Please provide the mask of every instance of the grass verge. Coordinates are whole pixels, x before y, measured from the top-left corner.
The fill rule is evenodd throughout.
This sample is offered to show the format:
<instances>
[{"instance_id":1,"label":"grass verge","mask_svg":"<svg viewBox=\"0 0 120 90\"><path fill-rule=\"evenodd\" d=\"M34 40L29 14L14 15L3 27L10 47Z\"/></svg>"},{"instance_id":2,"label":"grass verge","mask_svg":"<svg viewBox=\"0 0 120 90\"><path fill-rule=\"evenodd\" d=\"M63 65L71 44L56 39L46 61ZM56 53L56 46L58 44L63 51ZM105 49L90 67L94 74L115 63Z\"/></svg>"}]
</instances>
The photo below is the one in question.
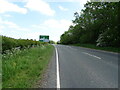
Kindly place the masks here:
<instances>
[{"instance_id":1,"label":"grass verge","mask_svg":"<svg viewBox=\"0 0 120 90\"><path fill-rule=\"evenodd\" d=\"M41 75L42 73L45 69L53 53L54 47L51 45L45 45L43 46L32 48L28 50L23 51L19 54L15 56L11 57L7 59L3 59L2 62L2 78L3 82L2 87L5 88L28 88L32 87L32 86L37 80L41 78Z\"/></svg>"},{"instance_id":2,"label":"grass verge","mask_svg":"<svg viewBox=\"0 0 120 90\"><path fill-rule=\"evenodd\" d=\"M95 45L91 44L71 44L74 46L78 46L88 48L94 49L107 51L120 53L120 48L112 47L99 47Z\"/></svg>"}]
</instances>

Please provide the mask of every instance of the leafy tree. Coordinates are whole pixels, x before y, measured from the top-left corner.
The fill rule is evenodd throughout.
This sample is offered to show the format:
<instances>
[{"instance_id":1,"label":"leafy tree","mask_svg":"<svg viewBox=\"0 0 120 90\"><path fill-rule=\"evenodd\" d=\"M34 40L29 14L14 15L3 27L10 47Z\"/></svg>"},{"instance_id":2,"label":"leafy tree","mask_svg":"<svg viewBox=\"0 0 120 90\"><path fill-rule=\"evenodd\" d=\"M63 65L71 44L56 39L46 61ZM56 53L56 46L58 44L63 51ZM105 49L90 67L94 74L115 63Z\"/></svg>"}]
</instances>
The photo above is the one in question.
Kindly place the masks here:
<instances>
[{"instance_id":1,"label":"leafy tree","mask_svg":"<svg viewBox=\"0 0 120 90\"><path fill-rule=\"evenodd\" d=\"M115 2L88 2L84 5L85 9L80 12L81 13L75 12L74 15L75 19L73 21L72 19L73 25L70 26L68 31L61 35L61 43L66 44L73 44L77 43L90 44L96 44L102 46L110 46L119 47L120 45L119 43L120 39L120 30L118 30L118 27L120 27L120 24L118 20L120 20L120 1L119 3Z\"/></svg>"}]
</instances>

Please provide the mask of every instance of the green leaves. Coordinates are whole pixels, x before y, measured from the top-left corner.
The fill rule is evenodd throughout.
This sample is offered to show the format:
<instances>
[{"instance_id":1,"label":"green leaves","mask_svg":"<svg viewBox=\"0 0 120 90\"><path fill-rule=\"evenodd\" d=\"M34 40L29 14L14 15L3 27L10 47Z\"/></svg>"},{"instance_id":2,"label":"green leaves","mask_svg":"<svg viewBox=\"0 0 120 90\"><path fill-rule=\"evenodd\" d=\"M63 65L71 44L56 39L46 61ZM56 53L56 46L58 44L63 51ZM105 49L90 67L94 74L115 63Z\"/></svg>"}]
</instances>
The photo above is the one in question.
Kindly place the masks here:
<instances>
[{"instance_id":1,"label":"green leaves","mask_svg":"<svg viewBox=\"0 0 120 90\"><path fill-rule=\"evenodd\" d=\"M119 42L120 40L120 30L118 30L118 27L120 24L118 24L119 12L117 11L120 11L119 8L119 3L115 2L88 2L84 5L85 9L80 12L81 13L75 12L74 15L75 19L73 20L72 20L74 25L72 27L71 25L68 31L67 31L62 35L61 36L61 43L66 44L74 44L78 43L85 44L87 43L91 44L95 44L99 43L99 44L103 45L104 42L105 46L112 46L116 47L120 46ZM70 36L69 34L70 32Z\"/></svg>"},{"instance_id":2,"label":"green leaves","mask_svg":"<svg viewBox=\"0 0 120 90\"><path fill-rule=\"evenodd\" d=\"M2 50L3 54L6 50L10 50L17 47L20 47L20 49L29 48L33 46L33 45L37 46L35 45L40 45L42 44L38 41L36 41L25 39L16 39L4 36L2 36Z\"/></svg>"}]
</instances>

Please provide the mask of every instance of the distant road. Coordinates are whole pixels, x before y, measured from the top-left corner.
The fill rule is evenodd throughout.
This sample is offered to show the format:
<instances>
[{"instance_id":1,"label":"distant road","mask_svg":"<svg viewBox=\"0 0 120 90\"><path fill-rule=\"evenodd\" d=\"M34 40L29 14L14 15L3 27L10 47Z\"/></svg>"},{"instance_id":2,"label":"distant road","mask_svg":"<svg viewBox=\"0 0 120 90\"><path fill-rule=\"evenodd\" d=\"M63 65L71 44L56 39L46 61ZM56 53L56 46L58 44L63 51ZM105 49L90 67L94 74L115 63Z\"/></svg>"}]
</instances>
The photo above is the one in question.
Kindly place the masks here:
<instances>
[{"instance_id":1,"label":"distant road","mask_svg":"<svg viewBox=\"0 0 120 90\"><path fill-rule=\"evenodd\" d=\"M118 55L113 53L104 52L95 50L78 47L74 46L60 45L55 45L56 48L58 52L58 56L59 72L59 76L60 82L59 80L60 86L60 88L117 88L118 86ZM57 81L58 83L58 80Z\"/></svg>"}]
</instances>

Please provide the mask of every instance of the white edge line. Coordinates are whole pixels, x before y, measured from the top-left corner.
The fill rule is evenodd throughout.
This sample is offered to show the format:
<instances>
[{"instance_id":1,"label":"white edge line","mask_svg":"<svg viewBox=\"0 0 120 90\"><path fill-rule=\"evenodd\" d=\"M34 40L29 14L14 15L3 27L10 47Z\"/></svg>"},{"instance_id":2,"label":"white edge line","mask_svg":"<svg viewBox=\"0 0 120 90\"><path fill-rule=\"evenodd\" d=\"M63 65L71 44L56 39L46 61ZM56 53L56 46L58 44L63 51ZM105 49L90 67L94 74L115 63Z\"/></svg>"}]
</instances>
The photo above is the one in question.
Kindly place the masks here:
<instances>
[{"instance_id":1,"label":"white edge line","mask_svg":"<svg viewBox=\"0 0 120 90\"><path fill-rule=\"evenodd\" d=\"M58 56L58 52L56 47L55 46L56 54L56 68L57 72L56 70L57 78L57 88L60 88L60 80L59 71L59 67Z\"/></svg>"},{"instance_id":2,"label":"white edge line","mask_svg":"<svg viewBox=\"0 0 120 90\"><path fill-rule=\"evenodd\" d=\"M93 55L85 52L81 52L83 53L96 58L101 59L100 57Z\"/></svg>"}]
</instances>

